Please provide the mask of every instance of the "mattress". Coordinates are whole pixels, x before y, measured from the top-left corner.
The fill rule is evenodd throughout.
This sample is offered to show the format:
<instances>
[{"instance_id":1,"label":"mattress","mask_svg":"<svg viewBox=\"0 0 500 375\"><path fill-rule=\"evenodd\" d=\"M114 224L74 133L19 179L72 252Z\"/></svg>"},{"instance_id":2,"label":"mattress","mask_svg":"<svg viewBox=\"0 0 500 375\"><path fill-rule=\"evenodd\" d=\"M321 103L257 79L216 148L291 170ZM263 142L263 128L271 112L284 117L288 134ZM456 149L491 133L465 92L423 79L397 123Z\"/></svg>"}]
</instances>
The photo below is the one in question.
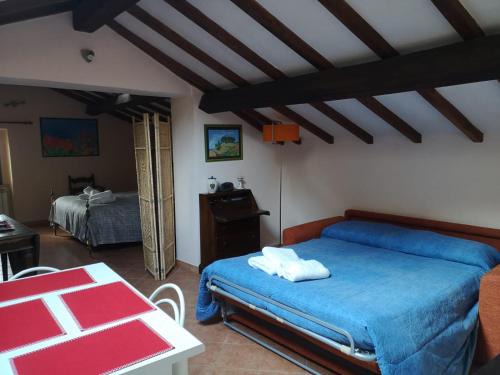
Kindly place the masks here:
<instances>
[{"instance_id":1,"label":"mattress","mask_svg":"<svg viewBox=\"0 0 500 375\"><path fill-rule=\"evenodd\" d=\"M93 205L90 206L90 218L88 224L88 232L86 224L86 201L80 199L76 196L64 196L57 199L54 203L51 215L52 221L69 232L75 237L84 242L89 239L92 246L121 243L138 242L142 240L140 215L138 194L135 192L123 192L121 193L114 193L116 199L113 203Z\"/></svg>"}]
</instances>

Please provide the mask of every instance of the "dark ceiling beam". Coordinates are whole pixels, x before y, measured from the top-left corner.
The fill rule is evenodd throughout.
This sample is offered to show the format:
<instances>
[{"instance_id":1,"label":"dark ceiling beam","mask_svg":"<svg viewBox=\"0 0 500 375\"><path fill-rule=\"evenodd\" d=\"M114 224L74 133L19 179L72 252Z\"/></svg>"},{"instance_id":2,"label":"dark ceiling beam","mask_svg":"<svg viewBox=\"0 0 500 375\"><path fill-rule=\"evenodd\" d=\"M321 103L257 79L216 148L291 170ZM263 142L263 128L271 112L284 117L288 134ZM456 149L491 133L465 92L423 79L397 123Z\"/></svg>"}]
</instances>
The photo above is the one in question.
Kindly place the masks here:
<instances>
[{"instance_id":1,"label":"dark ceiling beam","mask_svg":"<svg viewBox=\"0 0 500 375\"><path fill-rule=\"evenodd\" d=\"M188 53L202 63L211 69L235 84L240 87L250 85L250 83L236 73L231 70L191 43L179 34L157 19L136 5L128 11L131 15L174 44ZM325 140L329 139L332 136L309 121L290 110L289 112L295 118L300 125L312 133ZM267 123L270 123L268 119Z\"/></svg>"},{"instance_id":2,"label":"dark ceiling beam","mask_svg":"<svg viewBox=\"0 0 500 375\"><path fill-rule=\"evenodd\" d=\"M87 105L97 104L114 97L114 94L107 93L101 92L94 92L75 90L67 90L73 94L84 99ZM142 118L142 111L135 111L130 108L119 108L121 109L116 109L110 112L105 113L118 113L125 114L130 122L133 117L139 120Z\"/></svg>"},{"instance_id":3,"label":"dark ceiling beam","mask_svg":"<svg viewBox=\"0 0 500 375\"><path fill-rule=\"evenodd\" d=\"M203 92L209 91L213 92L218 90L217 86L214 85L197 74L179 63L155 47L133 33L115 21L112 21L107 25L118 34L135 46L178 76ZM259 131L262 131L262 124L255 119L256 116L253 110L241 110L243 111L232 112L234 113ZM240 116L244 112L244 117Z\"/></svg>"},{"instance_id":4,"label":"dark ceiling beam","mask_svg":"<svg viewBox=\"0 0 500 375\"><path fill-rule=\"evenodd\" d=\"M399 56L399 52L393 47L367 22L345 1L339 0L319 0L320 3L345 26L376 54L383 59ZM446 118L458 129L474 142L482 142L483 138L482 132L469 121L456 107L433 88L417 90L423 98ZM450 1L444 1L432 0L436 2L450 4Z\"/></svg>"},{"instance_id":5,"label":"dark ceiling beam","mask_svg":"<svg viewBox=\"0 0 500 375\"><path fill-rule=\"evenodd\" d=\"M85 98L72 90L61 89L53 88L52 90L62 95L72 99L81 103L87 105L92 103L92 101ZM127 122L131 122L131 119L125 115L121 113L117 112L111 112L109 114L123 121Z\"/></svg>"},{"instance_id":6,"label":"dark ceiling beam","mask_svg":"<svg viewBox=\"0 0 500 375\"><path fill-rule=\"evenodd\" d=\"M215 22L209 18L194 6L183 0L163 0L194 23L218 40L227 47L270 77L277 80L288 77L285 74L257 54ZM373 143L373 136L368 133L341 114L332 108L323 103L311 104L318 110L344 128L364 141L369 144Z\"/></svg>"},{"instance_id":7,"label":"dark ceiling beam","mask_svg":"<svg viewBox=\"0 0 500 375\"><path fill-rule=\"evenodd\" d=\"M476 21L458 0L431 0L434 5L457 32L464 40L468 40L485 36L485 34L479 25Z\"/></svg>"},{"instance_id":8,"label":"dark ceiling beam","mask_svg":"<svg viewBox=\"0 0 500 375\"><path fill-rule=\"evenodd\" d=\"M120 14L132 6L139 2L139 0L85 0L80 2L73 12L73 26L74 30L92 33L111 21Z\"/></svg>"},{"instance_id":9,"label":"dark ceiling beam","mask_svg":"<svg viewBox=\"0 0 500 375\"><path fill-rule=\"evenodd\" d=\"M77 0L8 0L10 1L0 2L0 25L1 25L37 18L55 14L70 11L77 5Z\"/></svg>"},{"instance_id":10,"label":"dark ceiling beam","mask_svg":"<svg viewBox=\"0 0 500 375\"><path fill-rule=\"evenodd\" d=\"M147 104L154 100L158 100L158 97L145 96L137 95L131 95L125 96L122 94L117 94L119 95L114 95L107 99L99 103L87 106L87 113L91 115L97 115L101 113L112 111L115 109L127 107L134 105Z\"/></svg>"},{"instance_id":11,"label":"dark ceiling beam","mask_svg":"<svg viewBox=\"0 0 500 375\"><path fill-rule=\"evenodd\" d=\"M431 0L444 17L464 40L468 40L484 36L486 35L474 18L458 0ZM500 77L496 80L500 81Z\"/></svg>"},{"instance_id":12,"label":"dark ceiling beam","mask_svg":"<svg viewBox=\"0 0 500 375\"><path fill-rule=\"evenodd\" d=\"M379 61L366 63L332 70L327 70L272 82L263 83L241 88L205 94L200 103L200 108L210 113L232 110L294 104L315 101L334 100L386 94L489 80L495 78L500 70L500 35L494 35L418 52Z\"/></svg>"},{"instance_id":13,"label":"dark ceiling beam","mask_svg":"<svg viewBox=\"0 0 500 375\"><path fill-rule=\"evenodd\" d=\"M230 0L236 5L267 30L282 42L320 71L335 68L333 64L308 44L255 0ZM415 142L415 137L407 136L417 132L416 130L386 107L383 111L378 110L384 105L376 99L372 98L371 102L374 106L367 105L362 102L360 102L374 113L380 117L388 124Z\"/></svg>"}]
</instances>

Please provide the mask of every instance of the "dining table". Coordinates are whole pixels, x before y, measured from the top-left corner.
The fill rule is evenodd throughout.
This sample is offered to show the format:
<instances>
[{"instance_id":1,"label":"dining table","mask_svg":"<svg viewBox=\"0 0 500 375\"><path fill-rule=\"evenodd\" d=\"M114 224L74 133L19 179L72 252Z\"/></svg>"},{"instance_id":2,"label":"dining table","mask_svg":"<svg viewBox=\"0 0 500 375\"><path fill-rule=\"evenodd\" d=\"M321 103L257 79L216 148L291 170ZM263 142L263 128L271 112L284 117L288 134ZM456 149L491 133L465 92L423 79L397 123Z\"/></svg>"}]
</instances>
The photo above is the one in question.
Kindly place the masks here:
<instances>
[{"instance_id":1,"label":"dining table","mask_svg":"<svg viewBox=\"0 0 500 375\"><path fill-rule=\"evenodd\" d=\"M203 344L164 311L150 301L128 282L103 262L19 279L0 283L0 375L67 374L78 375L109 374L188 375L188 358L202 353L205 349Z\"/></svg>"}]
</instances>

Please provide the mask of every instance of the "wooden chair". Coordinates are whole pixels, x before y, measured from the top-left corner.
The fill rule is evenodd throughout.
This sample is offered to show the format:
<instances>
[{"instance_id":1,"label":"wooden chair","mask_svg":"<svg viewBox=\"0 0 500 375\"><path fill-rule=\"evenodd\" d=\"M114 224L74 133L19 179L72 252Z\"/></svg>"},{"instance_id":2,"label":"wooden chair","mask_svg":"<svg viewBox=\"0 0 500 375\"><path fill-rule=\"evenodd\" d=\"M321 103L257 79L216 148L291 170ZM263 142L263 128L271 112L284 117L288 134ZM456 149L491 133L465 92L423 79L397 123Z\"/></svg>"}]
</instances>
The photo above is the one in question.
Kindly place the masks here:
<instances>
[{"instance_id":1,"label":"wooden chair","mask_svg":"<svg viewBox=\"0 0 500 375\"><path fill-rule=\"evenodd\" d=\"M68 180L69 194L72 195L76 195L81 193L84 188L88 186L95 187L95 178L94 174L90 174L92 175L88 177L74 177L68 176Z\"/></svg>"}]
</instances>

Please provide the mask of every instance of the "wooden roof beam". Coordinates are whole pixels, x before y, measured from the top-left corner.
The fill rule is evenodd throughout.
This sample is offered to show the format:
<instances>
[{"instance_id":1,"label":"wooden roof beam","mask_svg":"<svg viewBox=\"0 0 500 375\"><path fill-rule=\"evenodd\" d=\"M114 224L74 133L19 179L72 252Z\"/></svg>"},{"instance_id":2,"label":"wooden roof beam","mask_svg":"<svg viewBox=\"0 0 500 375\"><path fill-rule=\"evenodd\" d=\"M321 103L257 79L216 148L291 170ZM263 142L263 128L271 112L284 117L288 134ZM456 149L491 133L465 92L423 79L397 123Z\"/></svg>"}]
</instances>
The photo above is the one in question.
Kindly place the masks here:
<instances>
[{"instance_id":1,"label":"wooden roof beam","mask_svg":"<svg viewBox=\"0 0 500 375\"><path fill-rule=\"evenodd\" d=\"M335 68L333 64L308 44L296 34L269 12L255 0L230 0L236 5L277 38L320 71ZM359 101L388 124L414 142L421 143L421 134L417 137L413 136L417 131L375 98L371 98L370 103L375 105L367 105L364 101ZM384 107L381 112L380 107Z\"/></svg>"},{"instance_id":2,"label":"wooden roof beam","mask_svg":"<svg viewBox=\"0 0 500 375\"><path fill-rule=\"evenodd\" d=\"M76 92L74 90L70 90L62 89L52 88L52 90L60 94L79 102L88 105L92 103L92 101L80 95ZM121 113L113 111L113 112L108 113L111 115L123 121L130 122L131 120L130 118Z\"/></svg>"},{"instance_id":3,"label":"wooden roof beam","mask_svg":"<svg viewBox=\"0 0 500 375\"><path fill-rule=\"evenodd\" d=\"M133 33L115 21L111 21L108 25L110 28L154 59L178 76L203 92L211 91L212 92L219 90L217 87L197 74L176 61L155 47ZM256 111L250 110L232 112L256 129L262 131L262 124L256 120L257 115L252 112L258 113Z\"/></svg>"},{"instance_id":4,"label":"wooden roof beam","mask_svg":"<svg viewBox=\"0 0 500 375\"><path fill-rule=\"evenodd\" d=\"M332 69L277 81L258 84L252 86L210 93L203 95L200 107L210 113L232 110L294 104L320 100L334 100L386 94L489 80L496 77L500 68L500 35L495 35L435 48L379 61L360 64L338 69Z\"/></svg>"},{"instance_id":5,"label":"wooden roof beam","mask_svg":"<svg viewBox=\"0 0 500 375\"><path fill-rule=\"evenodd\" d=\"M80 2L73 12L73 26L74 30L92 33L111 21L120 14L132 6L139 2L139 0L86 0Z\"/></svg>"},{"instance_id":6,"label":"wooden roof beam","mask_svg":"<svg viewBox=\"0 0 500 375\"><path fill-rule=\"evenodd\" d=\"M188 41L180 35L141 8L137 6L129 10L130 14L179 47L204 64L229 80L239 86L245 86L250 84L246 80L220 63L209 55ZM324 140L328 142L333 141L331 135L323 131L319 127L302 118L300 124L306 129L317 135ZM258 118L256 114L253 115L247 111L246 115L250 115L251 118ZM268 120L264 122L270 123L271 121L264 116L259 117Z\"/></svg>"},{"instance_id":7,"label":"wooden roof beam","mask_svg":"<svg viewBox=\"0 0 500 375\"><path fill-rule=\"evenodd\" d=\"M322 5L377 55L383 59L399 56L399 52L394 48L367 22L345 1L329 0L319 0ZM483 138L483 133L468 120L456 107L433 88L418 90L418 93L431 105L453 124L460 131L474 142L482 142ZM436 3L451 4L452 2L448 1L432 0ZM444 7L449 9L449 6Z\"/></svg>"},{"instance_id":8,"label":"wooden roof beam","mask_svg":"<svg viewBox=\"0 0 500 375\"><path fill-rule=\"evenodd\" d=\"M87 113L91 115L97 115L101 113L112 111L112 110L127 107L134 105L143 105L148 104L155 100L159 99L158 97L135 95L130 95L121 94L117 95L113 95L109 98L102 101L98 103L87 106Z\"/></svg>"},{"instance_id":9,"label":"wooden roof beam","mask_svg":"<svg viewBox=\"0 0 500 375\"><path fill-rule=\"evenodd\" d=\"M72 10L77 4L77 0L14 0L10 1L0 2L0 25L23 21L25 20L47 16Z\"/></svg>"},{"instance_id":10,"label":"wooden roof beam","mask_svg":"<svg viewBox=\"0 0 500 375\"><path fill-rule=\"evenodd\" d=\"M458 0L431 0L434 5L457 32L464 40L468 40L485 36L485 34L479 25L476 21Z\"/></svg>"},{"instance_id":11,"label":"wooden roof beam","mask_svg":"<svg viewBox=\"0 0 500 375\"><path fill-rule=\"evenodd\" d=\"M187 18L210 34L236 53L270 77L274 79L286 78L287 76L253 51L200 11L195 7L183 0L165 0L168 4L181 13ZM313 107L368 144L373 143L373 136L371 135L325 103L310 103ZM318 131L311 127L311 123L298 114L289 109L295 118L305 120L301 125L305 128L311 128L313 133ZM237 85L242 86L249 85L248 81L241 82L233 81ZM278 112L283 113L282 106ZM224 75L222 70L218 73ZM151 26L154 22L148 22ZM201 61L209 61L207 58ZM228 75L226 78L230 79ZM214 69L215 65L211 68Z\"/></svg>"}]
</instances>

